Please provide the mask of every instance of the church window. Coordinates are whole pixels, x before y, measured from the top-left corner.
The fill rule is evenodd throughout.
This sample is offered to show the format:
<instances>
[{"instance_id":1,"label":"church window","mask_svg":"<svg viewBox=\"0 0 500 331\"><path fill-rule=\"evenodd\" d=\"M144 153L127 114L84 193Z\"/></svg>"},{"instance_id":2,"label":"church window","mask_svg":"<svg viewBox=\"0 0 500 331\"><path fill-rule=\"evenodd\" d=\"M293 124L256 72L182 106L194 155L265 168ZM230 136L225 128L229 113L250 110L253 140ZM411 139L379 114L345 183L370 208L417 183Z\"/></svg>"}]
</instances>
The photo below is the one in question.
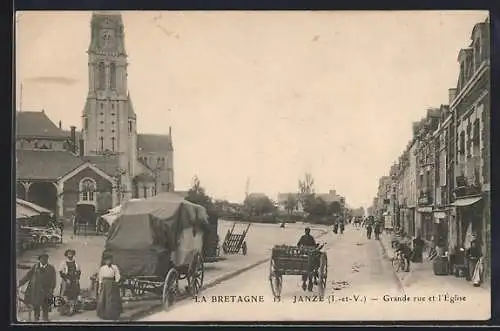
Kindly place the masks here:
<instances>
[{"instance_id":1,"label":"church window","mask_svg":"<svg viewBox=\"0 0 500 331\"><path fill-rule=\"evenodd\" d=\"M100 150L103 150L104 148L103 143L104 139L101 135L101 137L99 137L100 143Z\"/></svg>"},{"instance_id":2,"label":"church window","mask_svg":"<svg viewBox=\"0 0 500 331\"><path fill-rule=\"evenodd\" d=\"M112 89L116 89L116 65L115 63L111 63L110 68L110 88Z\"/></svg>"},{"instance_id":3,"label":"church window","mask_svg":"<svg viewBox=\"0 0 500 331\"><path fill-rule=\"evenodd\" d=\"M111 138L112 148L113 153L115 150L115 137L113 137Z\"/></svg>"},{"instance_id":4,"label":"church window","mask_svg":"<svg viewBox=\"0 0 500 331\"><path fill-rule=\"evenodd\" d=\"M105 67L104 62L100 62L98 66L98 89L105 89Z\"/></svg>"},{"instance_id":5,"label":"church window","mask_svg":"<svg viewBox=\"0 0 500 331\"><path fill-rule=\"evenodd\" d=\"M95 202L96 200L95 191L96 193L96 182L91 178L86 177L81 180L79 185L80 197L80 201L82 201Z\"/></svg>"}]
</instances>

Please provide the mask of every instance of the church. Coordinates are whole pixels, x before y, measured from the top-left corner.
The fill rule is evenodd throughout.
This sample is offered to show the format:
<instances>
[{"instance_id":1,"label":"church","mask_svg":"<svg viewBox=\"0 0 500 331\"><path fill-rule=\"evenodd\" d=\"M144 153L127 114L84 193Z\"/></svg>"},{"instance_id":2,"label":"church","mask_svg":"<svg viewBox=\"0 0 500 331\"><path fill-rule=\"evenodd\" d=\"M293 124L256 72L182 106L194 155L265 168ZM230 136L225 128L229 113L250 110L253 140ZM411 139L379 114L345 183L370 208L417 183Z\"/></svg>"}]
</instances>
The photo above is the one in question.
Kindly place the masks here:
<instances>
[{"instance_id":1,"label":"church","mask_svg":"<svg viewBox=\"0 0 500 331\"><path fill-rule=\"evenodd\" d=\"M166 135L137 133L137 118L127 86L127 54L125 48L125 38L123 21L120 12L93 12L91 22L91 36L88 51L88 93L82 113L81 131L73 125L69 131L63 129L60 121L58 126L42 111L16 111L16 194L19 198L36 203L55 212L58 217L71 218L78 203L93 204L97 212L103 212L129 199L153 196L159 192L174 192L173 150L172 131L170 126Z\"/></svg>"}]
</instances>

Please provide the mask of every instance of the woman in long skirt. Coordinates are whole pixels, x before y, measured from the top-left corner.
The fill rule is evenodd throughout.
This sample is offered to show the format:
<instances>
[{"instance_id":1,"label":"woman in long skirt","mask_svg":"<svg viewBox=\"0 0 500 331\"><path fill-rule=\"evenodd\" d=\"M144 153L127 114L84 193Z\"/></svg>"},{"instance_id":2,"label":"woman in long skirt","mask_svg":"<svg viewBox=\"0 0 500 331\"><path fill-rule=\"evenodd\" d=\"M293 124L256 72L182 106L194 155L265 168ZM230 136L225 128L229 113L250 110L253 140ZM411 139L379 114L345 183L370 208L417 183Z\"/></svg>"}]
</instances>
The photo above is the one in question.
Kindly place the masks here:
<instances>
[{"instance_id":1,"label":"woman in long skirt","mask_svg":"<svg viewBox=\"0 0 500 331\"><path fill-rule=\"evenodd\" d=\"M98 283L99 281L98 293L97 314L99 318L106 320L118 320L122 312L122 302L118 283L120 280L120 275L118 267L112 263L112 255L104 256L104 264L100 269L98 273Z\"/></svg>"}]
</instances>

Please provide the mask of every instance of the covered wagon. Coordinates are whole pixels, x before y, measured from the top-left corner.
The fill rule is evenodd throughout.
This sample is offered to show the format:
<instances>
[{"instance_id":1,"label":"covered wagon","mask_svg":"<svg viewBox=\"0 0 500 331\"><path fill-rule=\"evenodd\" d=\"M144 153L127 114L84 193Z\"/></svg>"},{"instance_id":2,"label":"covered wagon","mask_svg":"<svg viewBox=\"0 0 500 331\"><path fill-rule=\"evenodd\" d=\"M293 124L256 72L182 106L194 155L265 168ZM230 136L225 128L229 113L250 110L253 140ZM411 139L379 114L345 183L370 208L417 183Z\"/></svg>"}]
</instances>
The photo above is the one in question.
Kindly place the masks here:
<instances>
[{"instance_id":1,"label":"covered wagon","mask_svg":"<svg viewBox=\"0 0 500 331\"><path fill-rule=\"evenodd\" d=\"M119 215L109 229L103 256L111 254L115 264L119 267L122 278L121 287L137 295L148 293L156 293L160 295L165 306L170 306L175 300L179 293L179 280L187 280L186 288L190 294L197 295L203 283L204 272L203 259L203 236L208 228L208 220L207 213L204 207L187 201L171 193L162 193L151 198L138 200L131 200L122 205Z\"/></svg>"}]
</instances>

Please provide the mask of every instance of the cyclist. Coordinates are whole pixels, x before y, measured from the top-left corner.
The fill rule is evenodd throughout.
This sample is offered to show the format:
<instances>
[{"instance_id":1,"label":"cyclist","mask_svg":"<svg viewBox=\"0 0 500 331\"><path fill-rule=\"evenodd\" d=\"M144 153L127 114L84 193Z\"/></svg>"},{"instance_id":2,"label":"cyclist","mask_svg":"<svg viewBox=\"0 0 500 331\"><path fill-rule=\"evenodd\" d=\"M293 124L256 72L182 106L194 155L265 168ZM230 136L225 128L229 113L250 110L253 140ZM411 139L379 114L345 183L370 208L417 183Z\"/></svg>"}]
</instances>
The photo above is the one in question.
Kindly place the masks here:
<instances>
[{"instance_id":1,"label":"cyclist","mask_svg":"<svg viewBox=\"0 0 500 331\"><path fill-rule=\"evenodd\" d=\"M410 268L410 260L412 252L411 248L405 243L403 242L399 242L399 240L396 244L395 253L399 253L402 256L406 263L405 264L405 272L409 272Z\"/></svg>"}]
</instances>

